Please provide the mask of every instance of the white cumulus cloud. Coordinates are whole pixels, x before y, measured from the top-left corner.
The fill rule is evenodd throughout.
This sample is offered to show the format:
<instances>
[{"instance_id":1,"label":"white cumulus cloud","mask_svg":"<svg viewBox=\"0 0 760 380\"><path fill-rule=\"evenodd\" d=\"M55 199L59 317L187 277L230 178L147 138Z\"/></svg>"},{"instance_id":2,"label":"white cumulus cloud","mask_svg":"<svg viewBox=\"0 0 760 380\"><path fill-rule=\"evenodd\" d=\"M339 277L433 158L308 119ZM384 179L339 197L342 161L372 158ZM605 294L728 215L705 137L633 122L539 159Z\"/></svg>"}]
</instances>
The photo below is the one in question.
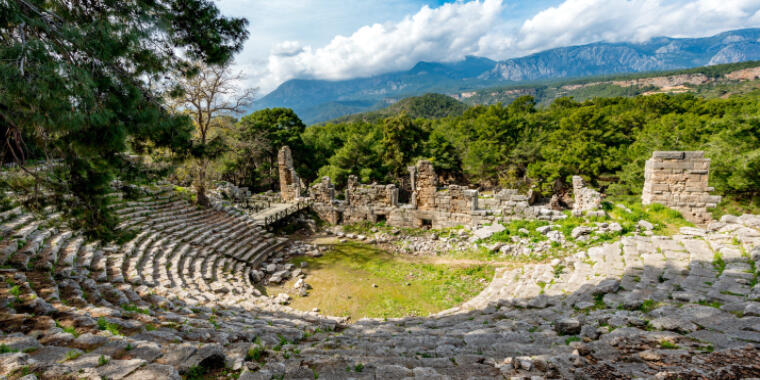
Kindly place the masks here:
<instances>
[{"instance_id":1,"label":"white cumulus cloud","mask_svg":"<svg viewBox=\"0 0 760 380\"><path fill-rule=\"evenodd\" d=\"M540 12L530 19L526 20L519 31L520 38L515 52L533 52L554 47L600 41L618 42L623 41L635 41L642 42L656 36L683 37L691 37L712 35L726 30L757 26L759 20L760 0L702 0L682 1L646 0L567 0L558 6L549 8Z\"/></svg>"},{"instance_id":2,"label":"white cumulus cloud","mask_svg":"<svg viewBox=\"0 0 760 380\"><path fill-rule=\"evenodd\" d=\"M478 1L448 3L434 9L424 5L416 14L406 17L398 23L375 24L362 27L349 36L336 36L325 46L317 48L310 46L302 46L292 41L278 45L269 56L267 65L269 76L262 78L260 85L264 91L290 78L342 79L373 75L379 73L407 69L419 61L452 61L461 59L467 55L481 54L481 42L498 23L502 9L502 0L476 0Z\"/></svg>"},{"instance_id":3,"label":"white cumulus cloud","mask_svg":"<svg viewBox=\"0 0 760 380\"><path fill-rule=\"evenodd\" d=\"M550 48L601 41L644 41L657 36L684 37L699 37L739 28L760 26L760 0L566 0L556 6L543 9L526 19L511 19L503 0L460 0L433 8L426 6L396 22L378 23L361 27L349 35L337 35L324 46L316 47L289 40L274 44L265 62L257 63L255 81L262 94L271 90L284 81L295 78L310 78L335 80L369 76L382 73L408 69L420 61L457 61L468 55L485 56L496 60L521 56Z\"/></svg>"}]
</instances>

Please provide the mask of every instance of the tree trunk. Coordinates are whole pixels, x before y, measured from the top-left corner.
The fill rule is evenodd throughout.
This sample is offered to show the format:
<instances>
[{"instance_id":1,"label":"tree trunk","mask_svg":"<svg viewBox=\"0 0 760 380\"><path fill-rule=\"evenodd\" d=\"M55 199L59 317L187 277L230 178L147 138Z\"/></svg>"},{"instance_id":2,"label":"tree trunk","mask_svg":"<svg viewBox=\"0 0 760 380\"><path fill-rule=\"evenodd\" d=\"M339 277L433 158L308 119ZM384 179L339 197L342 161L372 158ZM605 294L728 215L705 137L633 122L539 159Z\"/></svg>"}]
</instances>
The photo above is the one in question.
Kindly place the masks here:
<instances>
[{"instance_id":1,"label":"tree trunk","mask_svg":"<svg viewBox=\"0 0 760 380\"><path fill-rule=\"evenodd\" d=\"M205 159L200 159L199 165L198 180L196 184L196 203L204 207L208 207L210 204L209 200L205 193L206 193L206 188L205 184L206 176L206 169L207 163Z\"/></svg>"}]
</instances>

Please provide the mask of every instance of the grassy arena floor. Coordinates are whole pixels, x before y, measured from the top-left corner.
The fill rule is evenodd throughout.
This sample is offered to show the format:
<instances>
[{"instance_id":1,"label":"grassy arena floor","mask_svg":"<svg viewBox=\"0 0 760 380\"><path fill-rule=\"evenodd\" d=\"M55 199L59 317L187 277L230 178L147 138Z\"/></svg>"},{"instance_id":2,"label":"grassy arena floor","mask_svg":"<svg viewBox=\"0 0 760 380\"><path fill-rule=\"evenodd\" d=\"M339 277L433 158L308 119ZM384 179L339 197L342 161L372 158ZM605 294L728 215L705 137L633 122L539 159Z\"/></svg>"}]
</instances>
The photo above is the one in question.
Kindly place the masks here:
<instances>
[{"instance_id":1,"label":"grassy arena floor","mask_svg":"<svg viewBox=\"0 0 760 380\"><path fill-rule=\"evenodd\" d=\"M293 288L293 278L281 286L266 287L268 294L288 293L292 297L291 306L300 310L310 310L316 307L324 314L350 317L355 321L363 317L388 318L415 315L423 316L455 306L478 294L490 282L495 269L487 263L458 262L438 263L429 258L394 255L365 244L349 242L332 244L332 249L319 258L300 257L292 261L297 265L306 261L306 282L313 287L307 297L300 297Z\"/></svg>"}]
</instances>

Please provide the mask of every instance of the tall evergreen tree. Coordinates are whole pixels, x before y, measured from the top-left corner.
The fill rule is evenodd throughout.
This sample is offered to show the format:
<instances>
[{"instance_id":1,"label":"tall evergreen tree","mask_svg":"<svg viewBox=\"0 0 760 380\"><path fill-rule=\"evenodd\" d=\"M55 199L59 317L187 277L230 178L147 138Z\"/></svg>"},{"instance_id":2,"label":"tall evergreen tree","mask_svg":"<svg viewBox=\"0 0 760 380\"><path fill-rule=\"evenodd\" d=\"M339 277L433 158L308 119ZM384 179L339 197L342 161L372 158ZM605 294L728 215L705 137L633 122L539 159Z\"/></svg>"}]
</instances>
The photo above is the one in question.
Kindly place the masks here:
<instances>
[{"instance_id":1,"label":"tall evergreen tree","mask_svg":"<svg viewBox=\"0 0 760 380\"><path fill-rule=\"evenodd\" d=\"M186 116L172 114L163 107L162 100L175 89L171 77L194 75L191 62L198 61L208 64L225 64L240 49L248 36L246 19L224 17L210 0L113 0L79 1L47 0L0 0L0 130L5 138L3 146L23 165L26 153L33 145L49 158L60 158L62 163L54 175L37 178L40 183L53 191L60 203L92 234L102 238L112 237L115 220L108 210L105 196L118 168L127 163L128 141L141 142L150 141L151 145L188 149L192 125Z\"/></svg>"}]
</instances>

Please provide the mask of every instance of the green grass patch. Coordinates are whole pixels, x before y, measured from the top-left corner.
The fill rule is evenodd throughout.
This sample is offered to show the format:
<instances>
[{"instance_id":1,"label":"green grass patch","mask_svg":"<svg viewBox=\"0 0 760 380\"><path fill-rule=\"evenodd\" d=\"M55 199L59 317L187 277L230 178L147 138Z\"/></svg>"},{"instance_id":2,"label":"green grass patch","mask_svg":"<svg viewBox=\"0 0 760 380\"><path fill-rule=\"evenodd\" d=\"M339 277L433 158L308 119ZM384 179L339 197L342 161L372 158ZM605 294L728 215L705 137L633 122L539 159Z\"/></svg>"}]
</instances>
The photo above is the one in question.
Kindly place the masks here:
<instances>
[{"instance_id":1,"label":"green grass patch","mask_svg":"<svg viewBox=\"0 0 760 380\"><path fill-rule=\"evenodd\" d=\"M97 321L98 328L101 330L109 331L111 334L116 335L122 335L120 331L119 330L119 326L115 324L107 322L105 318L104 317L100 317Z\"/></svg>"},{"instance_id":2,"label":"green grass patch","mask_svg":"<svg viewBox=\"0 0 760 380\"><path fill-rule=\"evenodd\" d=\"M723 272L725 270L726 264L722 256L718 251L714 255L713 262L712 262L714 269L718 272L718 276L720 276Z\"/></svg>"},{"instance_id":3,"label":"green grass patch","mask_svg":"<svg viewBox=\"0 0 760 380\"><path fill-rule=\"evenodd\" d=\"M74 360L78 358L81 354L81 351L71 350L69 351L67 351L65 355L65 361Z\"/></svg>"},{"instance_id":4,"label":"green grass patch","mask_svg":"<svg viewBox=\"0 0 760 380\"><path fill-rule=\"evenodd\" d=\"M79 336L79 334L75 329L74 327L70 326L64 326L57 322L56 321L56 326L60 328L65 332L73 335L75 338Z\"/></svg>"},{"instance_id":5,"label":"green grass patch","mask_svg":"<svg viewBox=\"0 0 760 380\"><path fill-rule=\"evenodd\" d=\"M207 369L201 366L193 366L188 369L185 375L185 379L190 380L199 380L204 378L208 371Z\"/></svg>"},{"instance_id":6,"label":"green grass patch","mask_svg":"<svg viewBox=\"0 0 760 380\"><path fill-rule=\"evenodd\" d=\"M0 354L13 353L18 352L18 350L9 348L8 346L4 344L0 344Z\"/></svg>"},{"instance_id":7,"label":"green grass patch","mask_svg":"<svg viewBox=\"0 0 760 380\"><path fill-rule=\"evenodd\" d=\"M619 196L608 199L605 205L608 213L612 219L620 223L624 231L632 231L636 229L636 224L641 220L646 220L653 224L654 228L654 232L660 235L670 235L678 233L681 227L689 226L694 227L693 223L687 221L680 212L657 203L645 206L641 204L641 199L637 196L628 196L624 197ZM630 212L620 207L610 206L613 204L623 204Z\"/></svg>"},{"instance_id":8,"label":"green grass patch","mask_svg":"<svg viewBox=\"0 0 760 380\"><path fill-rule=\"evenodd\" d=\"M302 261L307 263L307 281L313 288L308 297L300 297L292 287L292 280L280 286L267 288L267 293L274 294L287 291L293 299L290 305L299 310L310 310L316 307L326 314L348 316L355 320L364 317L392 318L413 315L425 316L458 305L477 294L489 283L494 271L492 266L485 264L474 265L444 264L427 262L426 258L411 258L401 255L394 255L365 244L350 242L335 245L320 258L300 257L293 261L298 266Z\"/></svg>"},{"instance_id":9,"label":"green grass patch","mask_svg":"<svg viewBox=\"0 0 760 380\"><path fill-rule=\"evenodd\" d=\"M146 308L140 308L133 304L128 304L126 305L122 305L122 309L128 312L141 313L139 314L149 315L150 311Z\"/></svg>"},{"instance_id":10,"label":"green grass patch","mask_svg":"<svg viewBox=\"0 0 760 380\"><path fill-rule=\"evenodd\" d=\"M663 349L677 349L680 347L674 343L667 340L661 340L659 343L660 348Z\"/></svg>"},{"instance_id":11,"label":"green grass patch","mask_svg":"<svg viewBox=\"0 0 760 380\"><path fill-rule=\"evenodd\" d=\"M373 229L378 232L390 233L397 231L406 236L424 236L435 235L448 238L459 235L459 232L465 227L461 225L449 228L439 229L426 229L412 228L392 227L387 225L385 221L374 223L367 221L348 224L345 224L341 227L344 232L349 233L360 234L368 236L374 235Z\"/></svg>"},{"instance_id":12,"label":"green grass patch","mask_svg":"<svg viewBox=\"0 0 760 380\"><path fill-rule=\"evenodd\" d=\"M568 345L573 342L577 342L582 340L580 337L576 336L571 336L565 339L565 344Z\"/></svg>"},{"instance_id":13,"label":"green grass patch","mask_svg":"<svg viewBox=\"0 0 760 380\"><path fill-rule=\"evenodd\" d=\"M760 214L760 197L729 195L723 195L720 203L714 209L710 210L714 219L719 220L724 215L730 214L738 216L744 214L751 214L755 215Z\"/></svg>"},{"instance_id":14,"label":"green grass patch","mask_svg":"<svg viewBox=\"0 0 760 380\"><path fill-rule=\"evenodd\" d=\"M482 241L487 243L502 242L512 243L512 236L530 239L533 242L545 241L548 238L535 230L537 228L548 225L550 222L534 220L514 220L507 223L502 223L506 230L494 234L490 237Z\"/></svg>"},{"instance_id":15,"label":"green grass patch","mask_svg":"<svg viewBox=\"0 0 760 380\"><path fill-rule=\"evenodd\" d=\"M645 313L648 313L655 309L659 306L659 303L653 300L649 299L642 301L642 304L639 309L640 310Z\"/></svg>"},{"instance_id":16,"label":"green grass patch","mask_svg":"<svg viewBox=\"0 0 760 380\"><path fill-rule=\"evenodd\" d=\"M713 302L701 300L697 302L697 304L705 306L709 306L718 309L722 306L722 303L721 303L717 301L711 301Z\"/></svg>"},{"instance_id":17,"label":"green grass patch","mask_svg":"<svg viewBox=\"0 0 760 380\"><path fill-rule=\"evenodd\" d=\"M260 345L256 344L251 348L247 351L245 358L246 361L253 362L257 362L262 361L262 360L266 354L266 350Z\"/></svg>"}]
</instances>

